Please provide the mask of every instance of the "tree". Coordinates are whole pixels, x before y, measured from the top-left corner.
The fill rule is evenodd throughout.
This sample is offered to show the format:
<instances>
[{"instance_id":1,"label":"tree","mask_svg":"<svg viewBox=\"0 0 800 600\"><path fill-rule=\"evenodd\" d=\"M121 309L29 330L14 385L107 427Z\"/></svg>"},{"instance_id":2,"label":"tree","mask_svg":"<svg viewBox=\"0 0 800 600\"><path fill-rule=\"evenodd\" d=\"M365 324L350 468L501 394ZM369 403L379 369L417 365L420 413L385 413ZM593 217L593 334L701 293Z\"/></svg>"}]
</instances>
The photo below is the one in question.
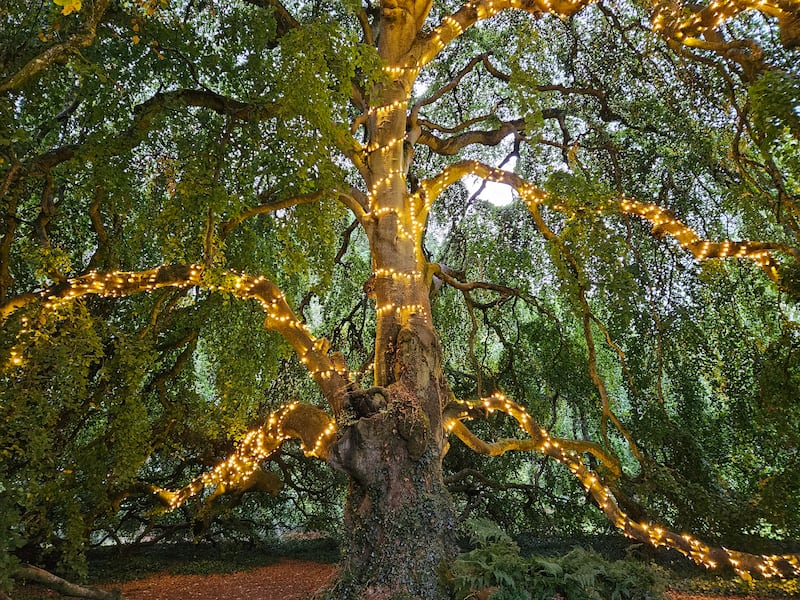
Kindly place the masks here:
<instances>
[{"instance_id":1,"label":"tree","mask_svg":"<svg viewBox=\"0 0 800 600\"><path fill-rule=\"evenodd\" d=\"M8 551L40 553L56 540L83 539L126 500L144 494L174 508L209 486L208 502L252 489L275 492L280 482L263 468L289 439L347 476L346 547L340 597L442 597L440 569L454 557L457 514L442 473L449 449L458 483L474 478L464 447L488 456L532 451L567 467L595 506L627 536L678 550L706 566L730 565L740 573L797 574L797 556L765 557L719 548L648 522L647 510L665 509L667 518L724 537L735 527L794 535L800 528L794 504L781 504L797 492L798 377L796 320L800 105L800 12L794 0L682 3L497 0L379 3L157 0L14 2L2 9L2 240L0 244L0 314L4 320L3 509ZM151 482L185 480L183 445L242 436L242 424L268 412L265 423L243 436L230 458L173 492ZM519 432L489 443L483 421L496 411L509 416ZM491 183L510 189L515 203L496 207L481 194ZM277 408L272 402L290 386L309 397ZM291 353L317 386L315 391L292 377ZM537 475L557 485L549 466ZM63 489L81 491L57 504Z\"/></svg>"}]
</instances>

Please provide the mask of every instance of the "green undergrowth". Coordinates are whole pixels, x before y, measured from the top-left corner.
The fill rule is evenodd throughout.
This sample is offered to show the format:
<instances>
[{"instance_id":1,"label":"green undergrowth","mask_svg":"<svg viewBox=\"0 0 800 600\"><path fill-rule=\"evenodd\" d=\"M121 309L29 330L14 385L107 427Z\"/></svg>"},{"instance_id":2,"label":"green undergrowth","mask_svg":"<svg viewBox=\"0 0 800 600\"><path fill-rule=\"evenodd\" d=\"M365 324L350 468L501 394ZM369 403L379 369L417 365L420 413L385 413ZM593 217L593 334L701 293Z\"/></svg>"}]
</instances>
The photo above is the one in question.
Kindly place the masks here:
<instances>
[{"instance_id":1,"label":"green undergrowth","mask_svg":"<svg viewBox=\"0 0 800 600\"><path fill-rule=\"evenodd\" d=\"M468 598L481 591L491 591L491 600L550 600L558 596L572 600L654 600L662 598L667 582L664 569L633 559L610 561L591 549L576 548L561 556L526 556L521 553L520 546L495 524L485 520L475 520L468 523L466 532L474 549L460 555L453 566L450 580L457 598Z\"/></svg>"},{"instance_id":2,"label":"green undergrowth","mask_svg":"<svg viewBox=\"0 0 800 600\"><path fill-rule=\"evenodd\" d=\"M732 597L787 598L800 597L800 580L768 580L745 582L733 574L709 572L694 566L677 553L636 544L618 536L559 539L542 539L524 535L512 539L491 522L478 520L470 522L466 530L469 546L459 557L448 576L456 599L468 598L474 592L494 588L491 600L550 600L558 594L569 600L648 600L661 598L665 588L688 593ZM183 543L96 548L89 553L89 584L129 581L163 573L204 575L244 571L289 559L336 563L340 557L337 539L329 537L256 543Z\"/></svg>"},{"instance_id":3,"label":"green undergrowth","mask_svg":"<svg viewBox=\"0 0 800 600\"><path fill-rule=\"evenodd\" d=\"M468 549L460 555L452 574L457 598L464 598L476 590L498 587L491 596L491 600L553 598L553 591L570 600L598 599L611 600L661 598L665 588L686 593L729 597L786 598L800 598L800 579L780 580L776 579L744 581L731 570L709 571L693 563L675 551L634 542L618 535L601 535L566 538L538 538L532 535L520 535L513 540L493 523L481 519L468 522L464 531ZM755 550L771 553L797 552L795 544L773 544L768 540L761 540L766 546Z\"/></svg>"}]
</instances>

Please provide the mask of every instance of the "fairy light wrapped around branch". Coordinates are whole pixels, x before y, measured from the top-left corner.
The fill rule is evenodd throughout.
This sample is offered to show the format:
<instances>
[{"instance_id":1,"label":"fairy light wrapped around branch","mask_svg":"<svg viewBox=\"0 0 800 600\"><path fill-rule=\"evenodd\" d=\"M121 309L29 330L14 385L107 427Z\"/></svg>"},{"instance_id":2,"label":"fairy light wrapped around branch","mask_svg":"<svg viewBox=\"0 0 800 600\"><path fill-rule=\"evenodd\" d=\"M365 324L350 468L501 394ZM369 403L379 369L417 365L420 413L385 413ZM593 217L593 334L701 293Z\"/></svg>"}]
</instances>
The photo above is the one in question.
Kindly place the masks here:
<instances>
[{"instance_id":1,"label":"fairy light wrapped around branch","mask_svg":"<svg viewBox=\"0 0 800 600\"><path fill-rule=\"evenodd\" d=\"M657 547L662 546L676 550L702 566L711 569L729 564L742 578L749 578L754 574L763 577L800 577L800 555L795 554L770 556L756 555L710 546L688 534L677 534L661 526L634 520L621 509L612 491L594 471L585 465L579 449L569 446L573 441L556 439L535 421L525 408L498 392L476 402L465 402L453 407L445 424L448 431L455 435L474 451L483 454L495 456L511 451L536 451L565 465L581 483L610 521L627 536ZM495 411L501 412L513 418L530 439L508 438L486 443L473 434L461 421L472 418L478 413L488 414Z\"/></svg>"},{"instance_id":2,"label":"fairy light wrapped around branch","mask_svg":"<svg viewBox=\"0 0 800 600\"><path fill-rule=\"evenodd\" d=\"M327 459L329 445L335 437L336 429L335 421L323 410L314 406L293 402L272 413L261 427L249 431L241 440L235 450L227 459L178 490L174 491L159 488L154 491L170 511L177 508L205 489L215 488L212 496L248 487L251 480L258 472L262 463L270 459L280 448L284 442L290 439L299 439L305 456Z\"/></svg>"}]
</instances>

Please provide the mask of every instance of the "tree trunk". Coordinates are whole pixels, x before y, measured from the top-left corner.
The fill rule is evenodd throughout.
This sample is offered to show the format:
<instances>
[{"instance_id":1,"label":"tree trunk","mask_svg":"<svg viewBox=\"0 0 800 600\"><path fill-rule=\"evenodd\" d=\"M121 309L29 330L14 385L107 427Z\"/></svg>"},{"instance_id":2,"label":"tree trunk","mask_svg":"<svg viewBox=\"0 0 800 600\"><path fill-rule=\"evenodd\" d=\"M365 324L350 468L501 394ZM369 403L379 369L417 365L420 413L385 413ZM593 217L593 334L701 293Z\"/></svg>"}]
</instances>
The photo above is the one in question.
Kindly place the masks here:
<instances>
[{"instance_id":1,"label":"tree trunk","mask_svg":"<svg viewBox=\"0 0 800 600\"><path fill-rule=\"evenodd\" d=\"M398 385L387 391L387 405L382 411L360 420L347 429L333 449L330 460L335 467L348 473L350 478L345 514L345 534L342 573L331 593L331 598L358 599L416 598L430 600L449 597L441 580L442 569L455 557L455 517L451 499L442 481L440 447L430 443L430 424L417 399L405 398Z\"/></svg>"},{"instance_id":2,"label":"tree trunk","mask_svg":"<svg viewBox=\"0 0 800 600\"><path fill-rule=\"evenodd\" d=\"M343 569L331 597L347 599L412 599L431 600L448 598L441 572L455 556L455 514L451 498L443 482L441 463L446 442L441 414L451 395L443 374L441 346L432 323L422 239L426 209L410 192L406 178L413 154L406 138L407 108L416 73L414 58L406 55L432 3L402 0L382 3L378 51L391 77L370 90L366 126L368 138L364 175L368 191L368 207L362 222L372 253L376 324L374 371L376 387L352 394L349 400L354 419L350 423L340 417L340 435L329 456L329 464L350 476L346 506Z\"/></svg>"}]
</instances>

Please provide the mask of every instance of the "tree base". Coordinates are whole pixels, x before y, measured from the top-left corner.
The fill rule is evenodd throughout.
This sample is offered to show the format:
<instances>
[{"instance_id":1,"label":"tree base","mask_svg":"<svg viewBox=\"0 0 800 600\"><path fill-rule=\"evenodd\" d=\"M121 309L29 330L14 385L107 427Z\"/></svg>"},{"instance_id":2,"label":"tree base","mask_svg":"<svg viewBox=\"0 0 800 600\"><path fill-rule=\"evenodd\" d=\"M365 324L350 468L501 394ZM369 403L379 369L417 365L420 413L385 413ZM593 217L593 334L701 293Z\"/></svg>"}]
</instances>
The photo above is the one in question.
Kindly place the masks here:
<instances>
[{"instance_id":1,"label":"tree base","mask_svg":"<svg viewBox=\"0 0 800 600\"><path fill-rule=\"evenodd\" d=\"M337 445L332 461L351 476L345 511L345 532L342 567L338 580L325 597L340 600L441 600L449 597L442 575L456 554L454 511L451 498L442 481L440 452L433 443L419 456L408 451L408 445L397 429L409 421L387 411L359 421L349 429Z\"/></svg>"}]
</instances>

